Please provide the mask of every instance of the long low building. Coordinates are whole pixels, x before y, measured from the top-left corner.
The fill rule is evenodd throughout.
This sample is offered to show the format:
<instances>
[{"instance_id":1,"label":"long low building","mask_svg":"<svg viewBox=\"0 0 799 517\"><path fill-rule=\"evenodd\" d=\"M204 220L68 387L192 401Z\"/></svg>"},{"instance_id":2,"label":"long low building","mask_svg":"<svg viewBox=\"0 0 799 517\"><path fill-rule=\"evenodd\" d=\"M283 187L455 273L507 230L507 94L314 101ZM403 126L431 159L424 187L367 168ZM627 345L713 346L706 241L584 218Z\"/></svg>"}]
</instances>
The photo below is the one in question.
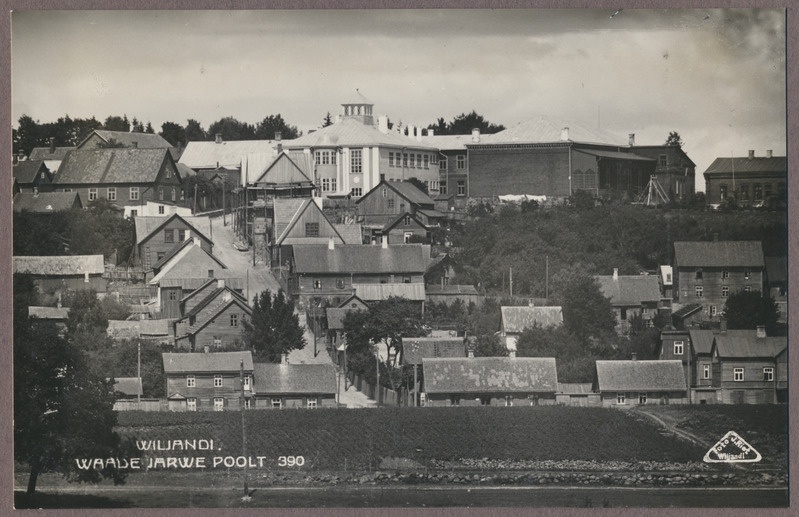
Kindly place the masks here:
<instances>
[{"instance_id":1,"label":"long low building","mask_svg":"<svg viewBox=\"0 0 799 517\"><path fill-rule=\"evenodd\" d=\"M680 360L597 360L596 365L596 376L595 391L599 391L603 406L623 406L653 404L688 404L688 390L682 364Z\"/></svg>"}]
</instances>

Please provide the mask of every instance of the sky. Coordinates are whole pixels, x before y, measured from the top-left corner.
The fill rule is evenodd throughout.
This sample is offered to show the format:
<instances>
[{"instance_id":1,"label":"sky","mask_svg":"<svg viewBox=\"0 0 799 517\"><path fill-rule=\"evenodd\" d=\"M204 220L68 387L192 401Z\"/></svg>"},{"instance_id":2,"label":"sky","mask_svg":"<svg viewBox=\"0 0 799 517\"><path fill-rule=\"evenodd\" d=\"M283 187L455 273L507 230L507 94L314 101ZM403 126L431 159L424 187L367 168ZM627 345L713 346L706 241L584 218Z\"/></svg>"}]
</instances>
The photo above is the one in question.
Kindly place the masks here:
<instances>
[{"instance_id":1,"label":"sky","mask_svg":"<svg viewBox=\"0 0 799 517\"><path fill-rule=\"evenodd\" d=\"M785 18L783 10L624 10L614 15L614 10L444 10L180 11L21 11L12 13L12 122L25 113L44 124L63 116L104 118L124 114L151 123L157 132L166 120L184 125L189 117L200 121L205 128L226 115L254 124L269 115L280 113L286 122L305 132L319 127L326 113L341 114L341 104L354 98L356 88L374 104L375 115L387 115L394 122L424 126L474 110L491 122L509 127L541 115L564 117L618 134L622 144L632 132L638 145L662 145L671 130L683 136L685 153L697 164L697 191L705 188L701 174L716 157L743 156L753 149L757 156L786 154L786 89Z\"/></svg>"}]
</instances>

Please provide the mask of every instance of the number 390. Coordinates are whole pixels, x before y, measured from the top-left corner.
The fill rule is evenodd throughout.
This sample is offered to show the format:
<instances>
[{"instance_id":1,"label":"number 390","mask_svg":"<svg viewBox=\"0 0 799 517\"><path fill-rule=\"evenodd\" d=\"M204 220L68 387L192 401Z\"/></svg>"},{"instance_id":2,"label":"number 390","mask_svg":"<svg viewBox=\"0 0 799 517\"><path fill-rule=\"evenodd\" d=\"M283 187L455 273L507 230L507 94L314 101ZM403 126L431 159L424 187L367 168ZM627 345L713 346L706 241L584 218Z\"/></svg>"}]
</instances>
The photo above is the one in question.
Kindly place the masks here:
<instances>
[{"instance_id":1,"label":"number 390","mask_svg":"<svg viewBox=\"0 0 799 517\"><path fill-rule=\"evenodd\" d=\"M278 459L278 466L285 467L303 466L305 462L304 456L280 456Z\"/></svg>"}]
</instances>

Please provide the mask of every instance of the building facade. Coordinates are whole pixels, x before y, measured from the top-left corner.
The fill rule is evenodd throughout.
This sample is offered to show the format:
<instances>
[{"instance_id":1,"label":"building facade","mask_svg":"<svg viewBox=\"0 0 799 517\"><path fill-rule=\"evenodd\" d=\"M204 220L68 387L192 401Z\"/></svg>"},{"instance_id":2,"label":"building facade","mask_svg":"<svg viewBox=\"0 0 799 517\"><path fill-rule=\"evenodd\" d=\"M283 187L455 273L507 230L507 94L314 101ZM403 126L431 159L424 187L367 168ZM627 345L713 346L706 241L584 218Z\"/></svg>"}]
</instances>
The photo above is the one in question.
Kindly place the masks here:
<instances>
[{"instance_id":1,"label":"building facade","mask_svg":"<svg viewBox=\"0 0 799 517\"><path fill-rule=\"evenodd\" d=\"M711 206L716 206L733 199L738 206L756 206L784 207L787 200L787 161L785 156L774 156L769 149L763 157L755 156L755 150L750 150L747 157L716 158L704 173L706 188L706 202Z\"/></svg>"}]
</instances>

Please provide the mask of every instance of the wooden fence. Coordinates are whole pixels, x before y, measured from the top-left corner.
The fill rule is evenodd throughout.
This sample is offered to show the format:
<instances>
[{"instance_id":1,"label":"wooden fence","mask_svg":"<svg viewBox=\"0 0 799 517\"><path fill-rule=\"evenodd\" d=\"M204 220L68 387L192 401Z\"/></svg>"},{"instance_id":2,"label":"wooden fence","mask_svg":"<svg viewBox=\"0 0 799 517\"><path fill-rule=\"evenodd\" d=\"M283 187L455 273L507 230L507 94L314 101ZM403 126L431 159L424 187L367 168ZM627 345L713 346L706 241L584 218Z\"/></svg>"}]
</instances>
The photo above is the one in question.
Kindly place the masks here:
<instances>
[{"instance_id":1,"label":"wooden fence","mask_svg":"<svg viewBox=\"0 0 799 517\"><path fill-rule=\"evenodd\" d=\"M348 374L351 385L371 399L376 401L378 406L401 406L403 401L401 394L393 390L381 386L376 394L375 385L367 381L360 376L351 371Z\"/></svg>"}]
</instances>

